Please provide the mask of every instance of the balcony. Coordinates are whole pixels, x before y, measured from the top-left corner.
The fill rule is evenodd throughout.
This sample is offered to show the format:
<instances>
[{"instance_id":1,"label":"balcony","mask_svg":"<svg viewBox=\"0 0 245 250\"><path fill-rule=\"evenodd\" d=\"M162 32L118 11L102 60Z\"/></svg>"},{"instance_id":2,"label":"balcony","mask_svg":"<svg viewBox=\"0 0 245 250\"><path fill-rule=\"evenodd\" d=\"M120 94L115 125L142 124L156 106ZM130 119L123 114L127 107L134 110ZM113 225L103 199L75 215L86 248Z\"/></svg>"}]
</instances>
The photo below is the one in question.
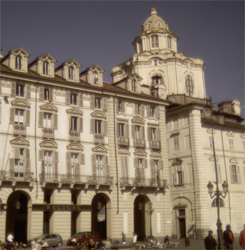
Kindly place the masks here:
<instances>
[{"instance_id":1,"label":"balcony","mask_svg":"<svg viewBox=\"0 0 245 250\"><path fill-rule=\"evenodd\" d=\"M59 181L59 175L57 174L45 173L41 173L39 176L40 180L40 184L42 185L46 183L58 183Z\"/></svg>"},{"instance_id":2,"label":"balcony","mask_svg":"<svg viewBox=\"0 0 245 250\"><path fill-rule=\"evenodd\" d=\"M139 147L144 148L145 146L145 140L143 139L134 139L134 147Z\"/></svg>"},{"instance_id":3,"label":"balcony","mask_svg":"<svg viewBox=\"0 0 245 250\"><path fill-rule=\"evenodd\" d=\"M120 136L119 138L118 136L118 145L123 146L129 146L129 138Z\"/></svg>"},{"instance_id":4,"label":"balcony","mask_svg":"<svg viewBox=\"0 0 245 250\"><path fill-rule=\"evenodd\" d=\"M54 138L54 129L52 128L43 128L42 131L42 137L45 138L52 138L50 139Z\"/></svg>"},{"instance_id":5,"label":"balcony","mask_svg":"<svg viewBox=\"0 0 245 250\"><path fill-rule=\"evenodd\" d=\"M26 126L22 124L14 124L13 127L13 134L16 135L20 135L25 136L26 134Z\"/></svg>"},{"instance_id":6,"label":"balcony","mask_svg":"<svg viewBox=\"0 0 245 250\"><path fill-rule=\"evenodd\" d=\"M80 132L78 131L74 131L70 130L69 135L69 140L72 141L80 141Z\"/></svg>"},{"instance_id":7,"label":"balcony","mask_svg":"<svg viewBox=\"0 0 245 250\"><path fill-rule=\"evenodd\" d=\"M161 144L160 141L149 141L150 149L160 149L161 148Z\"/></svg>"},{"instance_id":8,"label":"balcony","mask_svg":"<svg viewBox=\"0 0 245 250\"><path fill-rule=\"evenodd\" d=\"M104 144L105 143L104 136L103 134L94 134L94 143L96 143L101 144L99 143Z\"/></svg>"},{"instance_id":9,"label":"balcony","mask_svg":"<svg viewBox=\"0 0 245 250\"><path fill-rule=\"evenodd\" d=\"M2 182L12 182L12 186L15 186L16 182L28 182L31 187L34 177L34 173L32 172L24 172L6 171L0 171L0 184L1 186Z\"/></svg>"}]
</instances>

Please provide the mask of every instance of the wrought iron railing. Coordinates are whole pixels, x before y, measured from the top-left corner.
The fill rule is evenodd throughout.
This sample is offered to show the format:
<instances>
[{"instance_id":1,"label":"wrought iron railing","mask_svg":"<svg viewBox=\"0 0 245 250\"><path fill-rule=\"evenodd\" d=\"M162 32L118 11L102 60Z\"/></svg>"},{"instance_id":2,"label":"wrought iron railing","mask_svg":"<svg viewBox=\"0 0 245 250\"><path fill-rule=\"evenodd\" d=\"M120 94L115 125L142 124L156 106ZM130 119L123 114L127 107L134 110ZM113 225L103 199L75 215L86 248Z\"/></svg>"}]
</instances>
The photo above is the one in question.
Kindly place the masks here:
<instances>
[{"instance_id":1,"label":"wrought iron railing","mask_svg":"<svg viewBox=\"0 0 245 250\"><path fill-rule=\"evenodd\" d=\"M118 145L127 146L129 145L129 138L121 136L119 136L118 139Z\"/></svg>"},{"instance_id":2,"label":"wrought iron railing","mask_svg":"<svg viewBox=\"0 0 245 250\"><path fill-rule=\"evenodd\" d=\"M94 134L94 143L100 143L104 144L104 135L102 134Z\"/></svg>"},{"instance_id":3,"label":"wrought iron railing","mask_svg":"<svg viewBox=\"0 0 245 250\"><path fill-rule=\"evenodd\" d=\"M34 173L32 172L24 172L8 171L0 171L0 181L26 181L24 182L32 181L34 177Z\"/></svg>"},{"instance_id":4,"label":"wrought iron railing","mask_svg":"<svg viewBox=\"0 0 245 250\"><path fill-rule=\"evenodd\" d=\"M78 131L74 131L70 130L69 135L69 139L72 141L80 141L80 132Z\"/></svg>"},{"instance_id":5,"label":"wrought iron railing","mask_svg":"<svg viewBox=\"0 0 245 250\"><path fill-rule=\"evenodd\" d=\"M25 136L26 134L26 126L22 124L14 124L13 127L14 130L13 131L14 134L17 135L21 135Z\"/></svg>"},{"instance_id":6,"label":"wrought iron railing","mask_svg":"<svg viewBox=\"0 0 245 250\"><path fill-rule=\"evenodd\" d=\"M43 133L42 134L43 138L54 138L54 129L52 128L43 128L42 131Z\"/></svg>"},{"instance_id":7,"label":"wrought iron railing","mask_svg":"<svg viewBox=\"0 0 245 250\"><path fill-rule=\"evenodd\" d=\"M120 182L121 186L137 186L154 187L159 187L166 188L167 186L167 180L161 180L154 178L134 178L122 177L121 179L120 177Z\"/></svg>"},{"instance_id":8,"label":"wrought iron railing","mask_svg":"<svg viewBox=\"0 0 245 250\"><path fill-rule=\"evenodd\" d=\"M134 139L134 146L137 147L145 147L145 140L143 139Z\"/></svg>"},{"instance_id":9,"label":"wrought iron railing","mask_svg":"<svg viewBox=\"0 0 245 250\"><path fill-rule=\"evenodd\" d=\"M152 149L160 149L161 148L161 144L160 141L149 141L150 147Z\"/></svg>"}]
</instances>

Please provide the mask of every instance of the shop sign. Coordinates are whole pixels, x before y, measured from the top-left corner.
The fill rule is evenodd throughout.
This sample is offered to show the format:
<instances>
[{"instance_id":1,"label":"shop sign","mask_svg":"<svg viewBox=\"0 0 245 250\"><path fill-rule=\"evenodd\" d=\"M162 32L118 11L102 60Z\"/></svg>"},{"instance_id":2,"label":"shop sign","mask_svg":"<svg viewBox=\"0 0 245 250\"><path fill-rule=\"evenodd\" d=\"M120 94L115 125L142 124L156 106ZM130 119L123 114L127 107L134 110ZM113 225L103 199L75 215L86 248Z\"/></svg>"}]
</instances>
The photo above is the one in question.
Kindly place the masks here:
<instances>
[{"instance_id":1,"label":"shop sign","mask_svg":"<svg viewBox=\"0 0 245 250\"><path fill-rule=\"evenodd\" d=\"M63 205L54 205L50 204L46 205L40 204L33 204L32 206L32 210L38 210L50 212L53 211L71 211L75 212L89 209L92 207L89 205Z\"/></svg>"}]
</instances>

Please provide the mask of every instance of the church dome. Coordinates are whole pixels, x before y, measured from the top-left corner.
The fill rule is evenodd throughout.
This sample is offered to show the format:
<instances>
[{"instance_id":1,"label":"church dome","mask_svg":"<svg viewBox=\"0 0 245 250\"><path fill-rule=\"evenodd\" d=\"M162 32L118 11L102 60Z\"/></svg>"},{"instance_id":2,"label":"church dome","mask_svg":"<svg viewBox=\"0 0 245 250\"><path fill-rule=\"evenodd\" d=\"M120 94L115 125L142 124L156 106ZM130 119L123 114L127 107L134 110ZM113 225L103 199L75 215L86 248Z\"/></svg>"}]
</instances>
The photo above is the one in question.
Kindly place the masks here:
<instances>
[{"instance_id":1,"label":"church dome","mask_svg":"<svg viewBox=\"0 0 245 250\"><path fill-rule=\"evenodd\" d=\"M157 12L155 8L152 8L151 11L150 17L147 19L141 27L141 33L144 32L148 33L153 30L165 30L169 31L168 25L162 18L157 15Z\"/></svg>"}]
</instances>

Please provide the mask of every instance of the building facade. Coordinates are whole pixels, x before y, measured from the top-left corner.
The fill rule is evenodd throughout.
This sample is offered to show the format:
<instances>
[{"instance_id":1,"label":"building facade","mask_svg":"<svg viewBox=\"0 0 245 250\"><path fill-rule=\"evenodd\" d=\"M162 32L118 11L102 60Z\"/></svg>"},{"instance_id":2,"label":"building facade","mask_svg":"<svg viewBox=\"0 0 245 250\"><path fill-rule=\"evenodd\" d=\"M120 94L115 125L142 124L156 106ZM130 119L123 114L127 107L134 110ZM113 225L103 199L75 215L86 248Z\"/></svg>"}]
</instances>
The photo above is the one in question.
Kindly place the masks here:
<instances>
[{"instance_id":1,"label":"building facade","mask_svg":"<svg viewBox=\"0 0 245 250\"><path fill-rule=\"evenodd\" d=\"M222 202L221 214L223 223L231 223L234 232L238 233L245 219L242 212L245 208L244 198L245 186L245 136L238 101L221 103L217 108L206 97L203 60L190 58L177 51L177 37L169 30L168 25L157 14L156 10L152 8L150 16L142 26L140 34L134 40L135 55L126 62L112 69L113 84L102 81L104 70L97 64L80 73L81 65L73 59L55 68L56 60L49 53L39 57L33 62L28 62L29 53L20 48L11 51L1 60L0 101L1 114L0 137L1 154L0 159L0 197L2 202L0 213L0 239L5 241L7 234L12 233L17 241L25 241L43 233L59 233L65 241L72 235L81 231L97 231L102 238L119 239L123 231L130 242L133 232L137 233L139 239L151 234L160 238L166 235L184 239L187 235L200 238L211 228L215 230L216 217L215 200L210 199L207 188L208 181L215 182L213 150L210 136L214 135L220 185L225 179L229 186L229 193ZM150 202L155 211L150 215Z\"/></svg>"}]
</instances>

